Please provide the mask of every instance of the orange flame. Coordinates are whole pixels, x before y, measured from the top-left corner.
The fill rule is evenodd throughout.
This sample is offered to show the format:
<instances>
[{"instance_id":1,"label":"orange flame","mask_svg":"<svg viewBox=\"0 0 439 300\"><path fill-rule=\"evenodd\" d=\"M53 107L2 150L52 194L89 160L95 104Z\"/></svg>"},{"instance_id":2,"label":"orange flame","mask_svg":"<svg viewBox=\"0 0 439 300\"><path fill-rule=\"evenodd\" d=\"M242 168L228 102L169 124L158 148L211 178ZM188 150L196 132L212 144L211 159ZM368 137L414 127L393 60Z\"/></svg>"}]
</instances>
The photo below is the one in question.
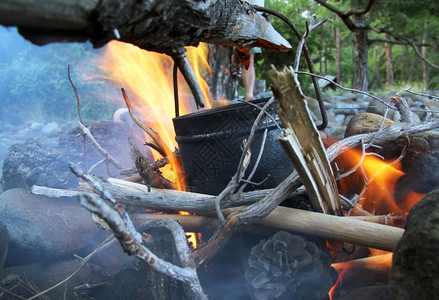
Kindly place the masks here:
<instances>
[{"instance_id":1,"label":"orange flame","mask_svg":"<svg viewBox=\"0 0 439 300\"><path fill-rule=\"evenodd\" d=\"M343 280L346 275L354 269L361 268L365 271L369 269L373 272L381 269L385 274L390 270L392 263L393 253L382 251L385 254L380 254L366 258L358 259L345 262L333 263L331 266L337 271L338 275L337 281L330 290L328 294L329 298L332 300L336 299L342 288L343 290Z\"/></svg>"},{"instance_id":2,"label":"orange flame","mask_svg":"<svg viewBox=\"0 0 439 300\"><path fill-rule=\"evenodd\" d=\"M341 181L341 185L342 191L352 187L354 185L365 185L366 189L359 203L368 211L382 214L393 213L402 214L407 213L414 204L422 198L425 194L419 194L415 192L409 193L402 201L396 202L394 196L396 184L400 177L406 173L402 171L402 165L400 161L386 161L376 156L370 155L365 155L361 165L368 182L358 182L359 178L365 178L357 171L357 176L354 180L350 179ZM354 149L350 149L341 156L345 163L351 167L357 165L363 157L363 152Z\"/></svg>"},{"instance_id":3,"label":"orange flame","mask_svg":"<svg viewBox=\"0 0 439 300\"><path fill-rule=\"evenodd\" d=\"M99 64L100 69L104 71L109 79L117 85L126 89L129 95L131 103L139 117L147 123L161 138L171 151L177 147L172 121L176 114L174 102L174 90L172 77L174 64L172 58L166 55L153 52L149 52L132 45L112 40L107 46L103 57ZM209 88L203 78L211 71L206 58L208 49L207 44L200 44L199 48L189 47L186 54L202 90L202 94L207 108L212 108L212 101L210 97ZM190 90L187 86L183 77L179 74L178 80L179 84L179 113L183 115L196 111L196 106L191 96ZM161 169L162 174L168 179L176 183L179 190L185 190L185 184L182 176L176 176L183 173L182 168L170 153L166 153L170 161L169 165ZM188 241L192 243L193 248L197 248L197 235L192 232L187 232ZM161 158L160 153L152 152L155 160ZM184 211L179 214L190 214Z\"/></svg>"},{"instance_id":4,"label":"orange flame","mask_svg":"<svg viewBox=\"0 0 439 300\"><path fill-rule=\"evenodd\" d=\"M99 64L100 69L105 71L107 77L117 85L126 89L136 113L158 134L172 152L177 146L172 120L175 116L174 93L172 76L173 62L172 58L164 54L146 51L132 45L112 40L107 46L103 58ZM193 67L201 88L207 106L211 107L209 99L209 89L202 76L211 71L206 60L208 47L205 43L196 48L190 46L187 51L187 56ZM180 114L189 114L197 109L183 77L179 74L179 107ZM180 191L185 189L184 183L175 175L181 172L181 168L176 161L170 161L171 167L161 169L164 176L168 179L176 183ZM157 153L153 152L154 160L162 157ZM172 153L165 153L168 157Z\"/></svg>"}]
</instances>

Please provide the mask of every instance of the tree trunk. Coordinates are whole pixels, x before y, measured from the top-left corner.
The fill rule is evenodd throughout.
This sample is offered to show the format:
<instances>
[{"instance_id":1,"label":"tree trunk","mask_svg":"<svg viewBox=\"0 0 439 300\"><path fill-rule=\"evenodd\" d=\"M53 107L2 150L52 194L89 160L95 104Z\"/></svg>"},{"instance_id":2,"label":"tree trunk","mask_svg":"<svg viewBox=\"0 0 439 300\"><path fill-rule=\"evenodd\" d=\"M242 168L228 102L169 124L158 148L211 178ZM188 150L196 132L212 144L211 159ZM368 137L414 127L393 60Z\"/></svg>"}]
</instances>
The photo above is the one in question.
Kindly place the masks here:
<instances>
[{"instance_id":1,"label":"tree trunk","mask_svg":"<svg viewBox=\"0 0 439 300\"><path fill-rule=\"evenodd\" d=\"M428 64L424 59L423 62L423 89L424 91L428 91L429 89L429 79L430 81L429 74L429 69ZM424 57L424 58L428 59L428 47L422 47L422 54ZM428 32L426 31L423 36L423 43L426 44L428 43ZM427 19L425 26L426 27L427 27L429 22Z\"/></svg>"},{"instance_id":2,"label":"tree trunk","mask_svg":"<svg viewBox=\"0 0 439 300\"><path fill-rule=\"evenodd\" d=\"M231 76L231 63L232 47L221 46L217 45L209 45L209 65L212 71L211 75L206 80L209 86L212 97L216 100L223 100L221 99L232 100L238 97L238 78Z\"/></svg>"},{"instance_id":3,"label":"tree trunk","mask_svg":"<svg viewBox=\"0 0 439 300\"><path fill-rule=\"evenodd\" d=\"M382 62L385 56L384 52L379 58L378 61L376 69L376 82L377 80L376 87L377 85L376 89L379 90L382 88L381 83L381 68Z\"/></svg>"},{"instance_id":4,"label":"tree trunk","mask_svg":"<svg viewBox=\"0 0 439 300\"><path fill-rule=\"evenodd\" d=\"M0 24L7 26L18 26L21 34L36 44L44 44L52 42L81 41L89 40L97 47L101 46L111 40L116 39L136 45L147 50L171 54L184 46L196 46L201 41L213 43L241 45L245 43L247 47L259 46L273 50L285 51L290 48L289 43L279 35L264 17L259 14L246 1L227 0L217 1L211 0L199 1L191 0L185 1L171 0L163 1L153 0L147 1L127 0L123 1L115 0L48 0L44 1L22 0L1 0L0 5Z\"/></svg>"},{"instance_id":5,"label":"tree trunk","mask_svg":"<svg viewBox=\"0 0 439 300\"><path fill-rule=\"evenodd\" d=\"M393 65L392 50L392 44L385 42L385 46L386 66L386 88L390 89L391 88L393 87L394 81ZM385 39L390 40L390 35L386 33L385 35Z\"/></svg>"},{"instance_id":6,"label":"tree trunk","mask_svg":"<svg viewBox=\"0 0 439 300\"><path fill-rule=\"evenodd\" d=\"M416 73L419 62L419 56L415 54L411 64L410 72L408 78L408 85L411 86L414 80Z\"/></svg>"},{"instance_id":7,"label":"tree trunk","mask_svg":"<svg viewBox=\"0 0 439 300\"><path fill-rule=\"evenodd\" d=\"M323 75L323 46L324 48L323 39L323 35L321 32L320 36L319 58L319 74L322 75Z\"/></svg>"},{"instance_id":8,"label":"tree trunk","mask_svg":"<svg viewBox=\"0 0 439 300\"><path fill-rule=\"evenodd\" d=\"M369 47L368 43L367 30L359 30L354 32L354 38L353 61L353 69L354 74L353 81L353 88L365 91L368 89L368 51ZM353 20L357 23L365 23L364 15L355 15Z\"/></svg>"},{"instance_id":9,"label":"tree trunk","mask_svg":"<svg viewBox=\"0 0 439 300\"><path fill-rule=\"evenodd\" d=\"M341 85L342 83L342 70L341 66L342 58L342 43L340 35L340 27L336 25L335 32L336 54L336 76L337 80ZM336 19L340 19L339 18L336 14Z\"/></svg>"}]
</instances>

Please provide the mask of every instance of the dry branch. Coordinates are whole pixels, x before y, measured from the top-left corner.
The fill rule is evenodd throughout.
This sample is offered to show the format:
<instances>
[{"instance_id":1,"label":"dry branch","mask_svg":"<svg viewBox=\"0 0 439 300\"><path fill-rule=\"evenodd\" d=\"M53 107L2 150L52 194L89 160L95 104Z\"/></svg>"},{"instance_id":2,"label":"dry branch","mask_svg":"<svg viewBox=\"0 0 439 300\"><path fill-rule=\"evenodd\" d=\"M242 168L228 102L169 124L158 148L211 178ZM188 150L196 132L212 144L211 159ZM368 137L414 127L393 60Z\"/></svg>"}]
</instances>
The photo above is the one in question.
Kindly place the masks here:
<instances>
[{"instance_id":1,"label":"dry branch","mask_svg":"<svg viewBox=\"0 0 439 300\"><path fill-rule=\"evenodd\" d=\"M374 145L383 145L387 142L398 138L405 135L418 133L439 128L439 119L435 118L427 120L418 125L411 125L411 113L410 108L406 100L400 96L395 96L393 97L396 107L400 113L402 118L400 122L387 126L376 132L355 135L344 139L330 146L327 150L327 154L329 161L333 161L338 156L348 149L357 147L362 143L369 145L373 142Z\"/></svg>"},{"instance_id":2,"label":"dry branch","mask_svg":"<svg viewBox=\"0 0 439 300\"><path fill-rule=\"evenodd\" d=\"M203 264L216 254L217 251L221 249L237 229L242 226L247 226L256 222L268 215L294 191L301 185L297 172L294 172L289 176L266 196L258 202L233 213L228 216L224 224L221 224L214 233L212 237L203 245L197 248L194 252L194 256L196 264L199 265Z\"/></svg>"},{"instance_id":3,"label":"dry branch","mask_svg":"<svg viewBox=\"0 0 439 300\"><path fill-rule=\"evenodd\" d=\"M125 222L120 213L108 204L96 194L80 194L79 199L80 203L86 208L100 217L105 220L112 230L115 236L119 241L124 251L131 255L136 257L148 264L151 268L160 273L175 279L181 281L190 287L194 299L207 299L199 282L195 267L192 258L185 254L179 253L183 267L179 267L161 259L144 246L141 239L137 238L138 233L133 231ZM186 249L189 253L189 250L183 229L178 224L172 224L172 233L178 237L176 247L180 249ZM176 222L168 219L167 223Z\"/></svg>"},{"instance_id":4,"label":"dry branch","mask_svg":"<svg viewBox=\"0 0 439 300\"><path fill-rule=\"evenodd\" d=\"M122 94L130 115L133 121L147 134L153 139L154 143L157 148L158 152L164 157L172 152L163 141L157 133L144 123L141 119L137 117L131 104L131 102L127 94L123 88L121 90Z\"/></svg>"},{"instance_id":5,"label":"dry branch","mask_svg":"<svg viewBox=\"0 0 439 300\"><path fill-rule=\"evenodd\" d=\"M278 114L284 125L285 129L279 139L284 149L293 163L294 167L298 172L313 205L314 210L326 213L339 214L340 208L340 202L336 182L319 135L306 107L305 98L301 90L294 71L287 69L283 72L278 72L274 69L269 72L272 82L272 90L279 100Z\"/></svg>"},{"instance_id":6,"label":"dry branch","mask_svg":"<svg viewBox=\"0 0 439 300\"><path fill-rule=\"evenodd\" d=\"M268 216L255 223L257 225L309 235L319 237L324 239L342 241L366 246L382 250L392 251L401 238L404 231L403 229L386 225L366 221L351 217L334 216L325 214L279 206L272 211ZM218 221L211 217L199 216L163 215L146 215L136 215L132 218L137 221L150 219L171 218L180 222L186 230L202 231L218 224ZM223 210L223 214L227 216L243 208L235 208Z\"/></svg>"},{"instance_id":7,"label":"dry branch","mask_svg":"<svg viewBox=\"0 0 439 300\"><path fill-rule=\"evenodd\" d=\"M246 1L225 0L221 1L208 0L204 1L181 1L177 0L161 1L154 0L148 1L127 0L123 1L115 0L49 0L43 1L21 0L1 0L0 5L0 24L7 26L18 26L21 34L35 43L40 44L63 41L81 41L90 40L95 47L99 47L111 40L116 39L136 45L144 49L164 53L168 53L186 46L196 46L201 41L225 44L247 45L247 47L259 46L278 51L285 51L291 48L289 43L275 31L268 21L254 10Z\"/></svg>"}]
</instances>

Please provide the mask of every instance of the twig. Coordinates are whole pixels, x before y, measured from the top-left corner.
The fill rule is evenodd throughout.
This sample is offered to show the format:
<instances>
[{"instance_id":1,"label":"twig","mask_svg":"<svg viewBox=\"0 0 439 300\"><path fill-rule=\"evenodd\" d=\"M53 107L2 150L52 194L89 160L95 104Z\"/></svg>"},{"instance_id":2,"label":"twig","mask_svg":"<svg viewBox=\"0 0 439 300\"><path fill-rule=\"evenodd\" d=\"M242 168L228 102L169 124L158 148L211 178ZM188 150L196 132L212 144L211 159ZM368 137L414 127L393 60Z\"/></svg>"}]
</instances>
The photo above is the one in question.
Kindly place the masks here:
<instances>
[{"instance_id":1,"label":"twig","mask_svg":"<svg viewBox=\"0 0 439 300\"><path fill-rule=\"evenodd\" d=\"M77 89L72 79L71 80L70 69L70 65L68 65L67 72L68 78L71 85L73 89L76 99L77 107L77 111L80 124L84 124L83 122L81 110L81 105L79 95L77 91ZM84 157L84 161L85 169L88 170L87 159L88 155L87 144L87 140L85 135L83 132L82 136L83 140Z\"/></svg>"},{"instance_id":2,"label":"twig","mask_svg":"<svg viewBox=\"0 0 439 300\"><path fill-rule=\"evenodd\" d=\"M420 96L425 97L429 99L438 100L439 102L439 97L437 96L436 96L429 94L419 92L415 92L411 91L412 86L411 88L410 86L410 88L408 88L404 90L403 91L411 94Z\"/></svg>"},{"instance_id":3,"label":"twig","mask_svg":"<svg viewBox=\"0 0 439 300\"><path fill-rule=\"evenodd\" d=\"M171 154L172 152L166 145L157 133L155 132L136 116L132 107L131 102L127 94L123 88L121 90L125 102L129 111L131 117L136 124L152 138L155 144L158 148L159 149L159 153L164 157L167 155Z\"/></svg>"},{"instance_id":4,"label":"twig","mask_svg":"<svg viewBox=\"0 0 439 300\"><path fill-rule=\"evenodd\" d=\"M233 213L228 216L224 224L220 225L210 239L204 244L195 249L193 253L195 261L198 266L206 262L219 250L227 243L234 231L241 226L246 225L246 226L254 223L268 215L295 190L300 187L301 183L298 175L296 170L266 196L262 200L243 209Z\"/></svg>"},{"instance_id":5,"label":"twig","mask_svg":"<svg viewBox=\"0 0 439 300\"><path fill-rule=\"evenodd\" d=\"M69 81L74 91L76 97L77 107L77 111L79 119L82 124L84 124L82 117L80 101L79 95L77 91L77 89L71 77L70 72L70 65L68 65L67 68L67 72Z\"/></svg>"},{"instance_id":6,"label":"twig","mask_svg":"<svg viewBox=\"0 0 439 300\"><path fill-rule=\"evenodd\" d=\"M115 166L119 169L123 169L124 167L113 157L105 150L102 148L92 135L88 128L84 125L81 113L81 109L79 96L76 87L73 82L70 75L70 65L68 65L68 77L75 94L77 102L77 106L79 121L79 127L83 133L84 139L84 145L85 161L87 156L87 152L86 141L85 136L89 138L93 146L109 161Z\"/></svg>"},{"instance_id":7,"label":"twig","mask_svg":"<svg viewBox=\"0 0 439 300\"><path fill-rule=\"evenodd\" d=\"M268 130L267 127L264 131L260 148L257 159L256 160L252 170L248 176L245 180L241 179L242 182L246 182L240 188L238 192L239 193L243 192L243 191L249 182L250 183L252 178L256 172L257 169L259 165L265 147L266 139L268 134Z\"/></svg>"},{"instance_id":8,"label":"twig","mask_svg":"<svg viewBox=\"0 0 439 300\"><path fill-rule=\"evenodd\" d=\"M195 269L195 264L188 245L185 233L182 227L179 223L172 219L164 217L160 219L144 221L142 225L139 226L138 231L143 232L147 232L152 229L157 228L164 228L168 230L172 235L175 243L175 247L182 267L185 268Z\"/></svg>"},{"instance_id":9,"label":"twig","mask_svg":"<svg viewBox=\"0 0 439 300\"><path fill-rule=\"evenodd\" d=\"M98 166L103 163L107 161L106 159L103 159L97 162L88 169L88 173L89 171L90 173Z\"/></svg>"},{"instance_id":10,"label":"twig","mask_svg":"<svg viewBox=\"0 0 439 300\"><path fill-rule=\"evenodd\" d=\"M120 213L95 194L80 194L79 199L80 203L90 211L98 215L105 220L112 230L115 236L119 241L124 251L131 255L136 257L147 264L156 271L182 282L188 286L192 292L194 299L208 299L203 291L197 276L195 266L190 267L190 258L187 262L183 261L184 267L179 267L162 259L157 256L142 244L142 239L137 238L139 233L128 226L125 220L121 217ZM180 225L180 232L176 233L184 236L184 232ZM188 247L186 242L186 247Z\"/></svg>"},{"instance_id":11,"label":"twig","mask_svg":"<svg viewBox=\"0 0 439 300\"><path fill-rule=\"evenodd\" d=\"M72 278L90 259L102 249L107 246L115 240L111 237L113 236L109 236L92 252L84 258L76 270L70 275L69 276L58 283L43 291L27 299L28 300L30 300L38 298L57 287L63 284Z\"/></svg>"},{"instance_id":12,"label":"twig","mask_svg":"<svg viewBox=\"0 0 439 300\"><path fill-rule=\"evenodd\" d=\"M250 146L254 138L256 130L261 120L269 106L275 101L273 96L269 101L267 101L261 109L254 121L249 135L248 140L243 142L244 148L240 160L238 164L237 171L232 178L226 187L218 196L215 200L215 207L221 225L225 220L222 214L221 209L221 203L225 198L230 196L236 189L239 185L245 174L246 169L250 162L251 153L250 150Z\"/></svg>"},{"instance_id":13,"label":"twig","mask_svg":"<svg viewBox=\"0 0 439 300\"><path fill-rule=\"evenodd\" d=\"M392 109L395 109L391 105L387 103L383 100L365 91L359 90L360 89L347 88L321 75L316 74L311 72L299 71L294 72L297 74L309 75L307 76L315 77L326 80L327 81L341 89L344 90L357 93L363 94L369 97L378 101L388 107Z\"/></svg>"},{"instance_id":14,"label":"twig","mask_svg":"<svg viewBox=\"0 0 439 300\"><path fill-rule=\"evenodd\" d=\"M181 48L172 53L168 53L174 61L175 65L177 65L179 69L183 75L191 91L197 106L202 108L205 106L202 94L201 89L192 68L187 58L184 53L186 50L183 48Z\"/></svg>"},{"instance_id":15,"label":"twig","mask_svg":"<svg viewBox=\"0 0 439 300\"><path fill-rule=\"evenodd\" d=\"M95 139L89 130L83 123L79 122L78 126L81 130L85 136L87 136L93 145L104 157L108 157L109 162L110 162L119 169L124 169L124 166L119 162L111 155L104 149L100 146L100 145Z\"/></svg>"},{"instance_id":16,"label":"twig","mask_svg":"<svg viewBox=\"0 0 439 300\"><path fill-rule=\"evenodd\" d=\"M243 173L241 169L243 168L243 163L246 158L246 154L249 150L254 137L258 125L269 106L274 102L274 97L271 97L265 104L261 109L261 110L253 123L247 142L243 150L243 154L241 156L240 163L239 161L238 167L237 174L239 174ZM242 176L237 176L235 179L235 186L237 186L238 185L244 174L242 174Z\"/></svg>"},{"instance_id":17,"label":"twig","mask_svg":"<svg viewBox=\"0 0 439 300\"><path fill-rule=\"evenodd\" d=\"M310 24L306 23L306 32L302 36L297 47L296 55L294 65L294 70L297 72L299 69L300 60L302 51L305 44L307 38L312 31L319 26L326 22L326 20L323 20L316 23L316 14L312 15L312 16Z\"/></svg>"}]
</instances>

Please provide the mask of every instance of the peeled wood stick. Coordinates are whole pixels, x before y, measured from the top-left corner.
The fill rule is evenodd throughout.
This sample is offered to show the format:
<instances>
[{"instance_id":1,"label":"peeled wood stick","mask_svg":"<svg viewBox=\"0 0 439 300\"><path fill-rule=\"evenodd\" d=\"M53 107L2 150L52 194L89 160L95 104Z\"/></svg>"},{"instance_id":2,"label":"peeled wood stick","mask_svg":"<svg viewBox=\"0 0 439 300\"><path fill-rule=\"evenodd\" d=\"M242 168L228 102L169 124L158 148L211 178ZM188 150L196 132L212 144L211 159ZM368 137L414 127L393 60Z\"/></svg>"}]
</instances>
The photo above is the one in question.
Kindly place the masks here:
<instances>
[{"instance_id":1,"label":"peeled wood stick","mask_svg":"<svg viewBox=\"0 0 439 300\"><path fill-rule=\"evenodd\" d=\"M393 250L403 234L404 230L400 228L358 220L353 217L340 217L313 212L283 207L277 207L270 215L255 224L306 234L328 239L335 240L340 240L388 251L393 251ZM139 221L146 218L171 218L179 220L184 227L190 226L190 230L200 230L217 226L217 220L209 217L192 215L188 216L176 215L148 215L137 215L133 218ZM61 190L34 186L31 191L35 194L42 194L54 197L61 196L75 196L80 192L74 191L67 191L60 195L54 193ZM223 212L226 217L240 208L224 209ZM186 192L173 191L169 191L176 198L180 197ZM184 198L190 201L198 198ZM210 207L213 212L214 208L211 203ZM195 196L198 194L192 193L187 193Z\"/></svg>"},{"instance_id":2,"label":"peeled wood stick","mask_svg":"<svg viewBox=\"0 0 439 300\"><path fill-rule=\"evenodd\" d=\"M284 207L277 207L271 214L256 223L256 224L278 229L314 236L330 240L337 240L366 246L382 250L392 251L402 236L404 230L400 228L358 220L347 217L342 217ZM184 228L191 230L202 230L207 228L211 228L217 224L217 220L210 217L192 215L188 216L176 215L136 215L133 219L139 221L144 218L170 218L180 221ZM240 208L224 209L224 214L226 217Z\"/></svg>"},{"instance_id":3,"label":"peeled wood stick","mask_svg":"<svg viewBox=\"0 0 439 300\"><path fill-rule=\"evenodd\" d=\"M277 206L267 217L257 222L257 224L295 232L314 236L330 240L339 240L383 250L389 251L393 251L396 245L402 237L404 230L400 228L369 222L362 221L345 217L341 217L319 213ZM227 209L225 214L237 211L236 207L231 209Z\"/></svg>"},{"instance_id":4,"label":"peeled wood stick","mask_svg":"<svg viewBox=\"0 0 439 300\"><path fill-rule=\"evenodd\" d=\"M353 219L370 222L376 223L393 226L402 227L405 225L407 219L407 215L402 215L398 216L398 215L393 216L387 215L366 215L364 216L350 216L345 218L348 218Z\"/></svg>"}]
</instances>

